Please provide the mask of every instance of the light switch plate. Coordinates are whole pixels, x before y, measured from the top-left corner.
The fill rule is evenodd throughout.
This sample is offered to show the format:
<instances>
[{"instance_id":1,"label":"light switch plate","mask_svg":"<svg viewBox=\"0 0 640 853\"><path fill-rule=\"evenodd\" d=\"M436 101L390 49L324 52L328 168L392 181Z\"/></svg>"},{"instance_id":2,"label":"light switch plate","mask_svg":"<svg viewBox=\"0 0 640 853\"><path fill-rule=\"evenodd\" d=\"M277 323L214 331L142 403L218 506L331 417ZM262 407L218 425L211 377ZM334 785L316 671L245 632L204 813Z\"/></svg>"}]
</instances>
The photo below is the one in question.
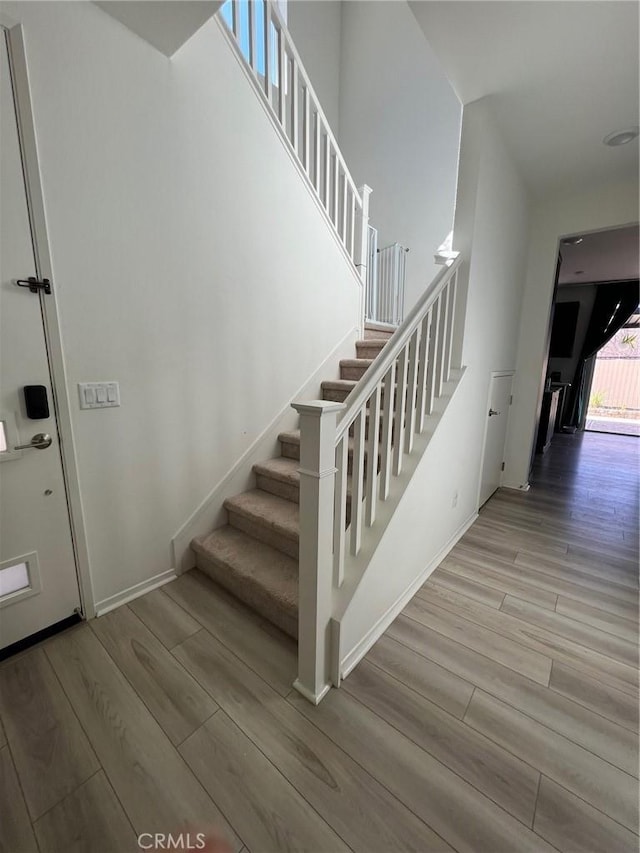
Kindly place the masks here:
<instances>
[{"instance_id":1,"label":"light switch plate","mask_svg":"<svg viewBox=\"0 0 640 853\"><path fill-rule=\"evenodd\" d=\"M107 382L100 382L78 383L79 400L81 409L91 409L111 407L116 407L120 406L119 382L109 381Z\"/></svg>"}]
</instances>

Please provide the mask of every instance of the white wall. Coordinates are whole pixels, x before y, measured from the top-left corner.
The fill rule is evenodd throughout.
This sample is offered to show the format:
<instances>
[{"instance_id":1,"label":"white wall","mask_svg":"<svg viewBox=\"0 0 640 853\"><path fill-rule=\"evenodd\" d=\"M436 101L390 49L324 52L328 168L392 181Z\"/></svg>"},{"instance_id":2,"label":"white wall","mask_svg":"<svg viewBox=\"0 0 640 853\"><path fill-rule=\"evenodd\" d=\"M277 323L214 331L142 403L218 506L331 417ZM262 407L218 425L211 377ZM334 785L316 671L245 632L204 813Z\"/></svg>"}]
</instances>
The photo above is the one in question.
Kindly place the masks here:
<instances>
[{"instance_id":1,"label":"white wall","mask_svg":"<svg viewBox=\"0 0 640 853\"><path fill-rule=\"evenodd\" d=\"M341 59L342 4L341 0L287 0L287 25L333 133L339 139L340 63Z\"/></svg>"},{"instance_id":2,"label":"white wall","mask_svg":"<svg viewBox=\"0 0 640 853\"><path fill-rule=\"evenodd\" d=\"M437 272L432 256L451 229L453 222L461 115L462 108L406 1L364 2L350 0L343 4L339 143L358 186L365 182L373 188L371 200L371 222L379 231L379 246L399 242L409 248L405 313L409 310Z\"/></svg>"},{"instance_id":3,"label":"white wall","mask_svg":"<svg viewBox=\"0 0 640 853\"><path fill-rule=\"evenodd\" d=\"M623 226L638 221L638 183L634 179L623 182L594 187L577 195L548 198L536 204L532 217L528 264L519 337L518 370L514 386L514 402L509 428L506 462L505 483L514 487L521 487L528 482L540 397L543 385L543 371L547 353L549 320L552 301L556 262L560 237Z\"/></svg>"},{"instance_id":4,"label":"white wall","mask_svg":"<svg viewBox=\"0 0 640 853\"><path fill-rule=\"evenodd\" d=\"M467 308L462 362L468 369L400 503L345 616L341 630L343 652L347 654L360 641L368 629L403 594L477 511L483 446L491 371L515 369L518 329L526 266L529 222L529 198L521 177L497 132L486 99L464 107L460 172L453 248L472 254L472 264L458 274L463 297L468 286ZM457 492L457 507L451 506Z\"/></svg>"},{"instance_id":5,"label":"white wall","mask_svg":"<svg viewBox=\"0 0 640 853\"><path fill-rule=\"evenodd\" d=\"M24 25L57 296L59 301L75 439L95 596L99 602L170 568L170 537L358 320L359 286L216 23L211 21L170 61L91 3L19 3L4 3L6 13ZM76 383L89 380L119 380L122 408L79 412Z\"/></svg>"}]
</instances>

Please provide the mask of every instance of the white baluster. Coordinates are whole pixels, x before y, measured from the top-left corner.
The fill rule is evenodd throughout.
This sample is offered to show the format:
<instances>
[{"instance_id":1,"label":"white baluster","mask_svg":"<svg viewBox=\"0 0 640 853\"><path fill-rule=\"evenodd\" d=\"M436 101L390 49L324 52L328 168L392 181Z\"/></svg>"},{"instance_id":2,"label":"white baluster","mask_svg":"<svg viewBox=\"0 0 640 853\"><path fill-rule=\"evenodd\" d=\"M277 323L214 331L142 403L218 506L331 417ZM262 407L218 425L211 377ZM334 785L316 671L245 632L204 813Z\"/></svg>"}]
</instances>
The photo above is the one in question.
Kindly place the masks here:
<instances>
[{"instance_id":1,"label":"white baluster","mask_svg":"<svg viewBox=\"0 0 640 853\"><path fill-rule=\"evenodd\" d=\"M445 346L448 319L448 286L444 286L439 298L441 315L438 333L435 366L435 397L439 398L442 394L444 375Z\"/></svg>"},{"instance_id":2,"label":"white baluster","mask_svg":"<svg viewBox=\"0 0 640 853\"><path fill-rule=\"evenodd\" d=\"M366 468L367 472L366 493L367 497L366 508L366 524L370 527L375 521L378 496L378 463L379 429L382 387L379 383L369 401L369 425L367 443Z\"/></svg>"},{"instance_id":3,"label":"white baluster","mask_svg":"<svg viewBox=\"0 0 640 853\"><path fill-rule=\"evenodd\" d=\"M427 375L426 388L426 413L430 415L433 411L435 395L436 381L436 367L437 345L439 335L441 312L441 301L439 295L431 309L432 315L430 335L428 350Z\"/></svg>"},{"instance_id":4,"label":"white baluster","mask_svg":"<svg viewBox=\"0 0 640 853\"><path fill-rule=\"evenodd\" d=\"M408 345L402 349L398 359L396 388L395 413L395 434L393 443L394 455L394 460L393 471L396 477L401 473L402 468L404 444L405 420L405 409L407 390Z\"/></svg>"},{"instance_id":5,"label":"white baluster","mask_svg":"<svg viewBox=\"0 0 640 853\"><path fill-rule=\"evenodd\" d=\"M381 462L381 499L386 500L389 494L392 468L392 450L395 372L395 361L390 367L384 379L383 416L382 423ZM369 422L369 430L375 429L376 431L380 428L378 424L374 424L370 417Z\"/></svg>"},{"instance_id":6,"label":"white baluster","mask_svg":"<svg viewBox=\"0 0 640 853\"><path fill-rule=\"evenodd\" d=\"M279 85L279 120L286 134L286 102L287 80L287 59L285 49L285 41L284 32L281 27L278 32L278 53Z\"/></svg>"},{"instance_id":7,"label":"white baluster","mask_svg":"<svg viewBox=\"0 0 640 853\"><path fill-rule=\"evenodd\" d=\"M365 425L366 409L364 406L354 421L352 479L351 512L350 523L351 533L350 548L352 555L356 556L360 552L362 533L362 518L364 490L364 462L365 440Z\"/></svg>"},{"instance_id":8,"label":"white baluster","mask_svg":"<svg viewBox=\"0 0 640 853\"><path fill-rule=\"evenodd\" d=\"M417 379L418 371L418 338L420 326L418 327L411 336L409 350L408 384L406 410L405 452L412 453L415 432L416 418Z\"/></svg>"},{"instance_id":9,"label":"white baluster","mask_svg":"<svg viewBox=\"0 0 640 853\"><path fill-rule=\"evenodd\" d=\"M305 170L310 180L312 180L312 172L310 158L310 136L311 132L310 125L311 116L309 91L308 87L304 84L303 95L303 153Z\"/></svg>"},{"instance_id":10,"label":"white baluster","mask_svg":"<svg viewBox=\"0 0 640 853\"><path fill-rule=\"evenodd\" d=\"M240 29L240 5L238 0L232 0L231 6L232 12L232 30L234 35L238 40Z\"/></svg>"},{"instance_id":11,"label":"white baluster","mask_svg":"<svg viewBox=\"0 0 640 853\"><path fill-rule=\"evenodd\" d=\"M319 113L316 110L315 115L315 130L314 159L315 163L314 174L314 186L318 197L320 197L321 187L321 144L322 140L321 131L321 121Z\"/></svg>"},{"instance_id":12,"label":"white baluster","mask_svg":"<svg viewBox=\"0 0 640 853\"><path fill-rule=\"evenodd\" d=\"M426 397L427 368L428 356L428 347L431 324L432 309L429 309L422 322L418 363L418 383L417 413L418 418L417 425L417 432L422 433L424 429Z\"/></svg>"},{"instance_id":13,"label":"white baluster","mask_svg":"<svg viewBox=\"0 0 640 853\"><path fill-rule=\"evenodd\" d=\"M299 158L301 152L299 128L299 81L297 64L292 59L292 81L291 86L292 108L292 125L291 140L294 147L295 151Z\"/></svg>"},{"instance_id":14,"label":"white baluster","mask_svg":"<svg viewBox=\"0 0 640 853\"><path fill-rule=\"evenodd\" d=\"M359 193L362 200L362 206L357 217L356 229L357 237L356 236L357 243L355 253L355 264L359 272L364 285L366 286L366 276L368 248L368 236L369 214L370 197L372 190L369 186L365 184L359 189Z\"/></svg>"},{"instance_id":15,"label":"white baluster","mask_svg":"<svg viewBox=\"0 0 640 853\"><path fill-rule=\"evenodd\" d=\"M333 559L334 575L334 584L340 588L344 580L345 543L346 527L347 487L348 465L348 431L343 437L336 448L336 473L334 503Z\"/></svg>"},{"instance_id":16,"label":"white baluster","mask_svg":"<svg viewBox=\"0 0 640 853\"><path fill-rule=\"evenodd\" d=\"M449 298L448 325L445 360L445 378L447 382L450 379L451 371L451 365L455 319L455 310L457 282L457 270L449 285Z\"/></svg>"},{"instance_id":17,"label":"white baluster","mask_svg":"<svg viewBox=\"0 0 640 853\"><path fill-rule=\"evenodd\" d=\"M325 141L324 174L324 191L325 195L324 200L324 205L328 215L330 216L330 188L331 166L331 148L329 134L327 131L324 136Z\"/></svg>"},{"instance_id":18,"label":"white baluster","mask_svg":"<svg viewBox=\"0 0 640 853\"><path fill-rule=\"evenodd\" d=\"M265 91L270 107L272 104L273 75L272 36L272 29L271 6L269 0L264 0L263 6L264 10L265 72Z\"/></svg>"},{"instance_id":19,"label":"white baluster","mask_svg":"<svg viewBox=\"0 0 640 853\"><path fill-rule=\"evenodd\" d=\"M351 207L350 226L349 249L349 255L355 263L354 253L355 249L355 228L356 206L355 195L351 189Z\"/></svg>"},{"instance_id":20,"label":"white baluster","mask_svg":"<svg viewBox=\"0 0 640 853\"><path fill-rule=\"evenodd\" d=\"M348 183L346 174L343 173L342 178L342 210L341 235L344 246L348 248L348 190Z\"/></svg>"},{"instance_id":21,"label":"white baluster","mask_svg":"<svg viewBox=\"0 0 640 853\"><path fill-rule=\"evenodd\" d=\"M336 414L345 408L345 404L326 401L315 401L307 403L294 403L293 407L300 415L300 499L298 676L293 686L310 701L317 703L330 687L329 674L330 639L329 624L332 613L332 544L334 504Z\"/></svg>"},{"instance_id":22,"label":"white baluster","mask_svg":"<svg viewBox=\"0 0 640 853\"><path fill-rule=\"evenodd\" d=\"M336 151L334 158L333 157L335 169L333 177L333 223L339 234L339 180L340 174L338 156Z\"/></svg>"}]
</instances>

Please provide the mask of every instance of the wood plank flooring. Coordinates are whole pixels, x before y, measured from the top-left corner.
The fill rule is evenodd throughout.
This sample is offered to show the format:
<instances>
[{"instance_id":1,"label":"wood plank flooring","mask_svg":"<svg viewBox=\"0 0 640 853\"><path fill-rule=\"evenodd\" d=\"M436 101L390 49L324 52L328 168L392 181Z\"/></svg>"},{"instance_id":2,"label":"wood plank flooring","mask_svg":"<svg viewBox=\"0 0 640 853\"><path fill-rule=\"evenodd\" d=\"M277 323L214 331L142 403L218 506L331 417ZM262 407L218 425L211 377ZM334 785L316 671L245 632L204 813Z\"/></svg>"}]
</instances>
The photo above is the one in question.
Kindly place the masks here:
<instances>
[{"instance_id":1,"label":"wood plank flooring","mask_svg":"<svg viewBox=\"0 0 640 853\"><path fill-rule=\"evenodd\" d=\"M12 853L131 853L140 833L204 832L222 853L458 851L462 853L637 853L638 843L638 438L611 435L556 436L547 455L536 462L530 493L501 490L484 506L477 521L343 685L315 709L290 688L296 673L296 648L289 639L195 571L91 623L84 624L0 664L0 849Z\"/></svg>"}]
</instances>

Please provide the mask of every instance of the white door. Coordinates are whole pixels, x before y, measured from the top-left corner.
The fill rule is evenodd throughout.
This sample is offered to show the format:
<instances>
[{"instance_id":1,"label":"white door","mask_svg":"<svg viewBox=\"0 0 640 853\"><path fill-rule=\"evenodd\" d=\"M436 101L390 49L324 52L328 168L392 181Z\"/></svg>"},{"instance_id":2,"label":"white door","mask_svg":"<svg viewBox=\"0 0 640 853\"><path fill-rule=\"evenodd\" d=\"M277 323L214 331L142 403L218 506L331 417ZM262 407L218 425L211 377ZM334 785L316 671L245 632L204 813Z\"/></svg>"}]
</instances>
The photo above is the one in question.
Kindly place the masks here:
<instances>
[{"instance_id":1,"label":"white door","mask_svg":"<svg viewBox=\"0 0 640 853\"><path fill-rule=\"evenodd\" d=\"M504 459L504 452L512 385L513 373L506 374L494 373L491 379L486 417L487 417L480 492L479 505L482 506L501 485Z\"/></svg>"},{"instance_id":2,"label":"white door","mask_svg":"<svg viewBox=\"0 0 640 853\"><path fill-rule=\"evenodd\" d=\"M37 276L31 236L5 31L0 28L1 55L0 78L0 473L0 650L74 615L80 600L59 446L41 307L41 300L53 298L17 285L16 280ZM50 415L36 419L28 417L24 391L25 386L44 386ZM14 448L30 444L37 435L49 436L34 443L42 446L19 450Z\"/></svg>"}]
</instances>

